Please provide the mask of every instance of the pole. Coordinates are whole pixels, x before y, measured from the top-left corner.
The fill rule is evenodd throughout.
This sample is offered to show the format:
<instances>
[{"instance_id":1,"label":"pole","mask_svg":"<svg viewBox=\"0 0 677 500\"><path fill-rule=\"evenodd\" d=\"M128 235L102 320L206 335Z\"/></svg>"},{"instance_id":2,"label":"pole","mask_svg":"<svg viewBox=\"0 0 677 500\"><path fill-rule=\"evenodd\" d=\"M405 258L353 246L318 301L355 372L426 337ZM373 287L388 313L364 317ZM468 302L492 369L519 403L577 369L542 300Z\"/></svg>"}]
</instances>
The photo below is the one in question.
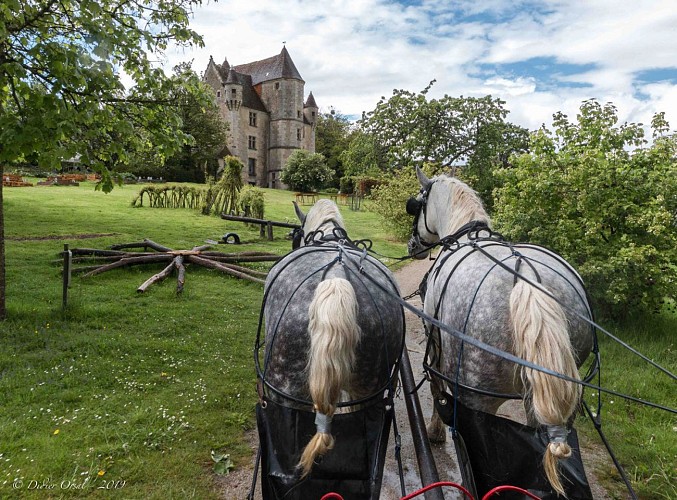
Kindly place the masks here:
<instances>
[{"instance_id":1,"label":"pole","mask_svg":"<svg viewBox=\"0 0 677 500\"><path fill-rule=\"evenodd\" d=\"M68 296L68 289L70 286L71 280L72 258L72 253L69 249L69 245L64 243L64 249L63 254L64 258L63 271L62 309L65 310L67 306Z\"/></svg>"},{"instance_id":2,"label":"pole","mask_svg":"<svg viewBox=\"0 0 677 500\"><path fill-rule=\"evenodd\" d=\"M416 391L416 386L406 346L402 354L400 370L400 376L415 450L417 458L419 471L423 487L440 481L425 427L424 419ZM445 500L441 488L435 488L425 492L425 500Z\"/></svg>"}]
</instances>

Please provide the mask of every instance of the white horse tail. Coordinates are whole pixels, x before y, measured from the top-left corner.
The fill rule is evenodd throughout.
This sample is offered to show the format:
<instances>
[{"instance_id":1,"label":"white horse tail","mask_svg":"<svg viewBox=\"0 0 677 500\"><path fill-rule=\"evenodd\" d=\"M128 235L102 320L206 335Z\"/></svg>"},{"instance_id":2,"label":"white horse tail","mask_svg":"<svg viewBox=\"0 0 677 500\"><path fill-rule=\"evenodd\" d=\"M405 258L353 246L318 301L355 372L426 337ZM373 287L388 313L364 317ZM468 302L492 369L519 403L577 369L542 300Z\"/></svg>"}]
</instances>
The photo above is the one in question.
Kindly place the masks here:
<instances>
[{"instance_id":1,"label":"white horse tail","mask_svg":"<svg viewBox=\"0 0 677 500\"><path fill-rule=\"evenodd\" d=\"M580 379L568 330L568 323L562 307L552 298L542 291L520 279L513 288L510 297L510 313L514 331L515 352L519 357L540 366L576 379ZM526 389L531 392L533 413L536 420L548 429L549 441L543 461L546 476L551 485L560 495L565 496L557 465L559 459L569 457L572 451L566 440L566 426L567 422L576 409L581 397L581 385L533 370L522 367L522 376Z\"/></svg>"},{"instance_id":2,"label":"white horse tail","mask_svg":"<svg viewBox=\"0 0 677 500\"><path fill-rule=\"evenodd\" d=\"M302 470L302 478L309 473L316 457L323 455L334 446L334 438L331 433L331 420L335 412L343 390L349 387L355 356L355 351L362 332L357 322L358 312L358 305L355 292L350 282L342 278L331 278L319 283L309 308L309 322L308 329L311 344L308 365L308 377L309 391L315 407L317 432L305 448L298 465Z\"/></svg>"}]
</instances>

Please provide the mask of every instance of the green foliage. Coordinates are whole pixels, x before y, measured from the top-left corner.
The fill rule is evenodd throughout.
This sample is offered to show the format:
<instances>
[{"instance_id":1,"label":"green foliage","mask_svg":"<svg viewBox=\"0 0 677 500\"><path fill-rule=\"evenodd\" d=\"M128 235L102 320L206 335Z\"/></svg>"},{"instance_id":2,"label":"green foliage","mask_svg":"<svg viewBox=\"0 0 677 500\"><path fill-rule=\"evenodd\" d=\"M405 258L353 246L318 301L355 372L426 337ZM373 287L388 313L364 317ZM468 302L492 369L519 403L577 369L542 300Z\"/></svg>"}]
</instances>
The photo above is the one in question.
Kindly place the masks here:
<instances>
[{"instance_id":1,"label":"green foliage","mask_svg":"<svg viewBox=\"0 0 677 500\"><path fill-rule=\"evenodd\" d=\"M321 154L325 157L326 163L329 168L333 173L333 181L336 187L338 187L337 181L344 175L344 168L342 158L342 154L348 147L351 141L351 124L347 117L333 110L329 113L321 113L317 115L315 134L315 149L316 153Z\"/></svg>"},{"instance_id":2,"label":"green foliage","mask_svg":"<svg viewBox=\"0 0 677 500\"><path fill-rule=\"evenodd\" d=\"M341 193L346 194L352 194L354 190L355 184L353 176L345 176L340 179L340 184L339 189Z\"/></svg>"},{"instance_id":3,"label":"green foliage","mask_svg":"<svg viewBox=\"0 0 677 500\"><path fill-rule=\"evenodd\" d=\"M647 148L640 125L631 124L617 125L617 113L613 105L590 100L583 103L574 123L561 113L554 115L554 132L542 129L531 136L531 153L513 158L513 167L500 170L503 186L498 192L495 219L499 230L512 239L543 244L562 254L581 274L599 310L618 315L639 308L658 310L664 299L676 297L677 263L677 136L661 135L667 125L659 115L654 121L654 143Z\"/></svg>"},{"instance_id":4,"label":"green foliage","mask_svg":"<svg viewBox=\"0 0 677 500\"><path fill-rule=\"evenodd\" d=\"M262 189L254 186L246 185L240 192L238 198L238 206L241 212L244 216L253 218L264 219L265 207L264 193Z\"/></svg>"},{"instance_id":5,"label":"green foliage","mask_svg":"<svg viewBox=\"0 0 677 500\"><path fill-rule=\"evenodd\" d=\"M504 121L508 111L503 107L504 101L486 96L481 98L463 97L454 98L447 95L439 99L428 99L427 95L433 85L434 79L425 89L417 94L403 90L395 90L389 100L382 97L374 110L366 114L359 123L364 133L369 136L355 152L359 152L362 147L375 153L377 158L385 157L385 162L375 161L379 167L385 163L389 169L423 163L436 164L441 169L468 164L473 160L476 166L489 164L492 158L509 152L511 146L504 144L508 130L515 131L521 129ZM351 165L363 165L358 158L353 162L345 162Z\"/></svg>"},{"instance_id":6,"label":"green foliage","mask_svg":"<svg viewBox=\"0 0 677 500\"><path fill-rule=\"evenodd\" d=\"M375 136L359 129L353 132L348 148L341 153L341 161L344 166L344 174L348 176L371 175L371 176L378 175L382 172L389 170L388 159L386 155L386 150L378 141Z\"/></svg>"},{"instance_id":7,"label":"green foliage","mask_svg":"<svg viewBox=\"0 0 677 500\"><path fill-rule=\"evenodd\" d=\"M500 187L500 178L494 172L499 168L510 168L509 158L513 155L528 152L529 136L528 130L514 124L502 122L494 122L486 125L479 130L476 148L473 153L469 156L467 164L457 170L457 175L470 185L482 198L485 208L491 213L493 212L494 200L493 196L494 190Z\"/></svg>"},{"instance_id":8,"label":"green foliage","mask_svg":"<svg viewBox=\"0 0 677 500\"><path fill-rule=\"evenodd\" d=\"M202 209L202 213L206 215L213 213L217 215L224 213L228 214L236 211L237 207L238 194L243 185L242 176L242 170L245 168L240 159L234 156L226 156L224 159L224 169L221 177L217 183L208 188L205 202Z\"/></svg>"},{"instance_id":9,"label":"green foliage","mask_svg":"<svg viewBox=\"0 0 677 500\"><path fill-rule=\"evenodd\" d=\"M324 156L318 153L310 153L309 151L300 149L293 152L288 159L284 169L280 177L283 183L287 184L291 190L306 192L316 191L328 185L333 180L333 173L326 164Z\"/></svg>"},{"instance_id":10,"label":"green foliage","mask_svg":"<svg viewBox=\"0 0 677 500\"><path fill-rule=\"evenodd\" d=\"M154 208L186 208L195 209L200 208L204 204L206 197L206 189L193 186L178 186L174 185L168 186L147 186L141 189L132 202L132 207L144 207L144 198L148 198L148 206Z\"/></svg>"},{"instance_id":11,"label":"green foliage","mask_svg":"<svg viewBox=\"0 0 677 500\"><path fill-rule=\"evenodd\" d=\"M100 188L107 192L114 188L110 170L114 165L129 163L133 152L154 150L159 158L165 158L193 139L181 129L182 122L172 94L181 85L200 102L206 104L210 98L197 85L195 80L187 82L169 78L151 63L173 42L182 45L202 44L201 38L188 27L192 8L200 0L169 0L161 4L148 0L121 2L114 0L91 0L56 2L44 0L9 1L0 7L0 30L3 42L0 46L0 164L11 164L22 161L32 162L51 169L58 167L61 160L80 154L81 163L102 173ZM135 83L131 92L125 92L120 76L123 71Z\"/></svg>"},{"instance_id":12,"label":"green foliage","mask_svg":"<svg viewBox=\"0 0 677 500\"><path fill-rule=\"evenodd\" d=\"M213 451L212 449L211 454L212 461L214 462L213 467L213 471L218 475L228 475L234 466L229 454L222 453Z\"/></svg>"},{"instance_id":13,"label":"green foliage","mask_svg":"<svg viewBox=\"0 0 677 500\"><path fill-rule=\"evenodd\" d=\"M420 187L414 167L403 168L391 175L383 178L383 183L374 187L371 193L372 209L380 215L386 227L400 240L405 240L410 236L412 227L412 218L406 211L406 201L412 196L416 195ZM426 175L431 175L435 169L435 165L427 164L422 167Z\"/></svg>"},{"instance_id":14,"label":"green foliage","mask_svg":"<svg viewBox=\"0 0 677 500\"><path fill-rule=\"evenodd\" d=\"M205 102L197 99L194 92L188 91L185 86L178 86L175 90L172 97L177 106L181 119L183 132L192 138L191 144L186 144L176 153L167 159L163 170L163 176L167 181L188 182L204 182L206 175L214 175L218 166L217 155L223 147L226 141L227 125L222 119L216 102L212 100ZM175 77L184 82L192 82L201 94L212 95L212 90L206 83L202 82L197 74L192 70L190 63L182 63L174 68Z\"/></svg>"}]
</instances>

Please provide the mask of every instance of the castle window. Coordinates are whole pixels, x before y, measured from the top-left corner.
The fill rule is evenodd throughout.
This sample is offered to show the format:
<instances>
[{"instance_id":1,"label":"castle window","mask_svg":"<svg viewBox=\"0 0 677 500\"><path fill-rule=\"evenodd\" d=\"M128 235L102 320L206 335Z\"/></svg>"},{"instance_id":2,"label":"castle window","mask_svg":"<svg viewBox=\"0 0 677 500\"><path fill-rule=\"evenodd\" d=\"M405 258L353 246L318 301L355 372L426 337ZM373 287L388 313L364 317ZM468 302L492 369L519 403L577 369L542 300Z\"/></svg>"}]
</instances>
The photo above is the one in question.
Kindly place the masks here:
<instances>
[{"instance_id":1,"label":"castle window","mask_svg":"<svg viewBox=\"0 0 677 500\"><path fill-rule=\"evenodd\" d=\"M221 96L221 91L217 91L217 98L220 98Z\"/></svg>"},{"instance_id":2,"label":"castle window","mask_svg":"<svg viewBox=\"0 0 677 500\"><path fill-rule=\"evenodd\" d=\"M256 150L256 137L254 136L248 136L248 148L251 150Z\"/></svg>"},{"instance_id":3,"label":"castle window","mask_svg":"<svg viewBox=\"0 0 677 500\"><path fill-rule=\"evenodd\" d=\"M302 137L301 133L301 129L299 128L297 128L297 140L299 140L300 141Z\"/></svg>"},{"instance_id":4,"label":"castle window","mask_svg":"<svg viewBox=\"0 0 677 500\"><path fill-rule=\"evenodd\" d=\"M311 113L312 118L315 118L316 113L314 111L312 112Z\"/></svg>"},{"instance_id":5,"label":"castle window","mask_svg":"<svg viewBox=\"0 0 677 500\"><path fill-rule=\"evenodd\" d=\"M254 158L249 158L248 161L248 172L250 176L255 176L256 174L256 159Z\"/></svg>"},{"instance_id":6,"label":"castle window","mask_svg":"<svg viewBox=\"0 0 677 500\"><path fill-rule=\"evenodd\" d=\"M257 127L257 116L255 112L249 112L249 125L255 127Z\"/></svg>"},{"instance_id":7,"label":"castle window","mask_svg":"<svg viewBox=\"0 0 677 500\"><path fill-rule=\"evenodd\" d=\"M297 118L301 118L301 111L297 110Z\"/></svg>"},{"instance_id":8,"label":"castle window","mask_svg":"<svg viewBox=\"0 0 677 500\"><path fill-rule=\"evenodd\" d=\"M237 93L236 89L233 88L231 91L231 94L234 96L236 96L236 91Z\"/></svg>"},{"instance_id":9,"label":"castle window","mask_svg":"<svg viewBox=\"0 0 677 500\"><path fill-rule=\"evenodd\" d=\"M275 89L278 90L280 89L280 84L281 83L277 82L275 84Z\"/></svg>"}]
</instances>

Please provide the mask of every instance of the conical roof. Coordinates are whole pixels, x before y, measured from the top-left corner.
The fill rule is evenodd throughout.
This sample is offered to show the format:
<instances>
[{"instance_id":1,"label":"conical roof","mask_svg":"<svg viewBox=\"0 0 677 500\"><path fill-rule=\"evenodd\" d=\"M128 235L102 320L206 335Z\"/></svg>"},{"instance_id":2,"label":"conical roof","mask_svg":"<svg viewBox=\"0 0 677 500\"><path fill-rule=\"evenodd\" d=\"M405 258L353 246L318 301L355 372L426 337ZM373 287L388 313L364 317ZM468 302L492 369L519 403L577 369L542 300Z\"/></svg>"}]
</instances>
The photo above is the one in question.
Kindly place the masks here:
<instances>
[{"instance_id":1,"label":"conical roof","mask_svg":"<svg viewBox=\"0 0 677 500\"><path fill-rule=\"evenodd\" d=\"M311 107L318 108L313 95L311 91L308 97L304 106L305 107Z\"/></svg>"},{"instance_id":2,"label":"conical roof","mask_svg":"<svg viewBox=\"0 0 677 500\"><path fill-rule=\"evenodd\" d=\"M233 67L230 67L227 78L226 79L225 84L233 84L242 85L238 80L237 74Z\"/></svg>"}]
</instances>

